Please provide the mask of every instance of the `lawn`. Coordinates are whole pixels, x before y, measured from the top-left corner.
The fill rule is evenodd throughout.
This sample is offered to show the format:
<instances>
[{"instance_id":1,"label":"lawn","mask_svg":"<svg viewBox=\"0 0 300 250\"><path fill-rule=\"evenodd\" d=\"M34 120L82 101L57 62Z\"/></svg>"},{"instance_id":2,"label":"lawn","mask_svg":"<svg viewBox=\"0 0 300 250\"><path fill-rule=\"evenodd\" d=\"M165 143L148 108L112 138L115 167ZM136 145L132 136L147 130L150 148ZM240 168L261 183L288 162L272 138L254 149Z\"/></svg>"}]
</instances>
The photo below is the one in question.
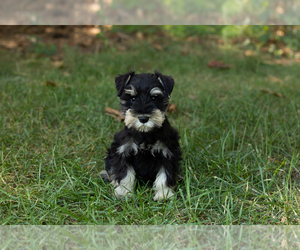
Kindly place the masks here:
<instances>
[{"instance_id":1,"label":"lawn","mask_svg":"<svg viewBox=\"0 0 300 250\"><path fill-rule=\"evenodd\" d=\"M299 203L300 157L300 77L299 64L295 63L282 65L270 63L266 55L247 56L240 50L233 46L202 43L198 41L184 41L167 38L159 41L160 47L144 40L135 42L122 48L108 46L96 53L85 54L66 47L63 54L63 60L58 64L52 61L50 57L0 50L0 214L0 224L57 225L68 224L114 224L139 225L188 224L221 225L260 224L273 225L298 224L300 219ZM137 187L133 197L121 200L112 195L112 186L103 182L98 173L104 169L104 158L115 133L124 126L105 113L105 107L119 109L119 103L114 85L115 76L134 68L137 73L152 72L156 69L167 75L172 75L175 80L175 87L170 101L177 106L177 111L168 115L170 122L180 132L180 143L183 153L180 172L183 179L176 188L176 197L164 202L153 202L154 192L150 185ZM206 64L212 60L222 61L232 67L228 69L209 68Z\"/></svg>"}]
</instances>

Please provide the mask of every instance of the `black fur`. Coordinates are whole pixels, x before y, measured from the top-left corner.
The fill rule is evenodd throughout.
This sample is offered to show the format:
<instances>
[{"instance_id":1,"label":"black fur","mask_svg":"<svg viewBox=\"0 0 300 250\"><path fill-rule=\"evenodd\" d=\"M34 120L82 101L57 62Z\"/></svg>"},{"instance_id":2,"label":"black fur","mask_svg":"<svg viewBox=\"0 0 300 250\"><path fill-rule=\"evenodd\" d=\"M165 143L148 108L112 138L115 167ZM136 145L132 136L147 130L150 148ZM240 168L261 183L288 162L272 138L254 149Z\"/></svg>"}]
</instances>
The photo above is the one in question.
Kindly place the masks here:
<instances>
[{"instance_id":1,"label":"black fur","mask_svg":"<svg viewBox=\"0 0 300 250\"><path fill-rule=\"evenodd\" d=\"M179 171L179 162L182 156L178 141L180 137L178 133L170 124L164 113L167 109L168 105L168 100L173 89L174 83L173 77L165 76L158 72L151 74L147 73L137 74L130 72L129 73L117 76L115 80L118 95L121 101L122 109L126 120L126 111L130 110L133 117L139 117L145 114L151 120L151 115L156 110L162 111L164 119L162 124L156 124L148 131L142 132L134 127L125 126L120 132L116 133L106 158L106 170L111 179L120 183L121 180L126 177L128 167L130 166L134 169L136 178L145 182L149 181L154 182L161 167L163 167L166 175L166 185L171 188L175 186ZM125 153L120 153L120 146L135 143L137 150L133 147ZM164 150L151 150L152 146L161 142ZM154 96L149 93L154 88L159 88L162 93ZM128 90L132 89L134 87L133 94L128 94Z\"/></svg>"},{"instance_id":2,"label":"black fur","mask_svg":"<svg viewBox=\"0 0 300 250\"><path fill-rule=\"evenodd\" d=\"M113 142L108 152L108 156L106 158L106 169L110 176L114 175L115 180L120 181L124 178L128 165L133 166L138 178L145 182L150 181L154 181L161 166L164 166L167 174L167 185L171 187L175 186L179 170L179 162L181 159L181 153L178 141L179 137L178 132L173 128L171 126L167 119L166 119L162 127L147 133L140 133L133 130L135 129L129 129L125 127L119 132L115 134ZM128 157L124 157L117 153L117 148L121 145L125 144L128 140L128 138L133 138L133 139L139 147L143 143L145 143L145 149L149 145L153 145L158 140L163 141L173 155L171 158L164 157L162 153L155 153L154 157L149 150L141 150L135 155L133 149Z\"/></svg>"},{"instance_id":3,"label":"black fur","mask_svg":"<svg viewBox=\"0 0 300 250\"><path fill-rule=\"evenodd\" d=\"M136 72L132 71L125 74L121 75L119 75L119 76L115 78L115 82L116 88L118 92L118 95L119 97L122 93L124 89L125 85L126 82L128 78L134 76Z\"/></svg>"}]
</instances>

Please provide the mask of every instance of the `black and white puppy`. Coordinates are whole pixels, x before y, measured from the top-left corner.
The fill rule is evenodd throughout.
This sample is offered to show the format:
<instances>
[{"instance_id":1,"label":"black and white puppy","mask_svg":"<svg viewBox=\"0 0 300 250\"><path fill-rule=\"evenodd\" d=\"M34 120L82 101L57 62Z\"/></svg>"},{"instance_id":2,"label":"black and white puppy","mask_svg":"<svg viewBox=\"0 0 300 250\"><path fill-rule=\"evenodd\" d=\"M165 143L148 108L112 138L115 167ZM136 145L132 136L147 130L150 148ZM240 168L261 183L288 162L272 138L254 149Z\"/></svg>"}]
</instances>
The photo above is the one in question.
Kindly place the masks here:
<instances>
[{"instance_id":1,"label":"black and white puppy","mask_svg":"<svg viewBox=\"0 0 300 250\"><path fill-rule=\"evenodd\" d=\"M170 124L167 118L166 113L168 107L170 95L173 89L174 81L172 77L163 75L155 70L154 74L147 73L137 74L130 72L116 77L115 82L123 113L125 117L125 126L120 132L116 133L106 158L106 170L110 178L115 189L115 195L119 197L123 197L132 193L134 189L135 180L138 179L146 182L151 181L155 190L154 201L168 198L174 195L173 188L176 184L179 170L179 163L182 154L178 142L179 138L179 134Z\"/></svg>"}]
</instances>

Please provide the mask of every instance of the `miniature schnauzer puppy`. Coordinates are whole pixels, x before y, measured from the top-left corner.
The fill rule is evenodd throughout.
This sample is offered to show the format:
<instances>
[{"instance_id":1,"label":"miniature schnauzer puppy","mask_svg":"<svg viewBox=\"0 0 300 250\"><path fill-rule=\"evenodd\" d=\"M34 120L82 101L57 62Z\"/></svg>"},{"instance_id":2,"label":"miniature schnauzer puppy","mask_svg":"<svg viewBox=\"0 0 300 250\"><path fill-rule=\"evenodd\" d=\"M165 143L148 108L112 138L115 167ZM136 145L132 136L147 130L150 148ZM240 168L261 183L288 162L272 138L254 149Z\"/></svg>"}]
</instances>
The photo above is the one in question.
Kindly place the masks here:
<instances>
[{"instance_id":1,"label":"miniature schnauzer puppy","mask_svg":"<svg viewBox=\"0 0 300 250\"><path fill-rule=\"evenodd\" d=\"M179 169L179 163L182 155L178 141L180 137L178 133L170 124L167 118L166 113L168 107L170 95L173 89L174 81L171 76L166 76L156 71L152 74L148 73L136 74L133 71L126 74L120 75L115 79L116 87L122 108L122 112L125 117L125 126L120 132L116 133L106 158L106 171L114 187L116 197L123 197L131 194L134 190L135 179L145 182L152 181L155 192L154 201L170 198L174 194L173 189L177 181Z\"/></svg>"}]
</instances>

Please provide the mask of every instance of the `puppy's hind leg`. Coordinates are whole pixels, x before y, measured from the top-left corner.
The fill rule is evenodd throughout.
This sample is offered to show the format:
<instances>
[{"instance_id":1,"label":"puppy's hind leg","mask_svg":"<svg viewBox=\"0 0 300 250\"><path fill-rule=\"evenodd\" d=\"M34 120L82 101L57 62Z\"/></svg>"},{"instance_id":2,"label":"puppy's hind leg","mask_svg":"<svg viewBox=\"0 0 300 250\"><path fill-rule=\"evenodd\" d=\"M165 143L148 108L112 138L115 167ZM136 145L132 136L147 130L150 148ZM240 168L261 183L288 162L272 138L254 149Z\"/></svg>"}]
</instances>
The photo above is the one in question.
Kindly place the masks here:
<instances>
[{"instance_id":1,"label":"puppy's hind leg","mask_svg":"<svg viewBox=\"0 0 300 250\"><path fill-rule=\"evenodd\" d=\"M167 199L174 195L174 194L173 190L169 187L168 187L166 183L167 181L167 176L164 168L162 167L159 171L156 177L156 179L153 186L155 191L156 191L155 195L153 199L155 201L166 199Z\"/></svg>"},{"instance_id":2,"label":"puppy's hind leg","mask_svg":"<svg viewBox=\"0 0 300 250\"><path fill-rule=\"evenodd\" d=\"M115 180L112 181L112 185L113 185L115 189L114 191L116 196L120 198L125 196L126 195L131 196L133 191L134 191L135 177L135 172L133 168L132 167L128 167L126 176L119 182Z\"/></svg>"}]
</instances>

